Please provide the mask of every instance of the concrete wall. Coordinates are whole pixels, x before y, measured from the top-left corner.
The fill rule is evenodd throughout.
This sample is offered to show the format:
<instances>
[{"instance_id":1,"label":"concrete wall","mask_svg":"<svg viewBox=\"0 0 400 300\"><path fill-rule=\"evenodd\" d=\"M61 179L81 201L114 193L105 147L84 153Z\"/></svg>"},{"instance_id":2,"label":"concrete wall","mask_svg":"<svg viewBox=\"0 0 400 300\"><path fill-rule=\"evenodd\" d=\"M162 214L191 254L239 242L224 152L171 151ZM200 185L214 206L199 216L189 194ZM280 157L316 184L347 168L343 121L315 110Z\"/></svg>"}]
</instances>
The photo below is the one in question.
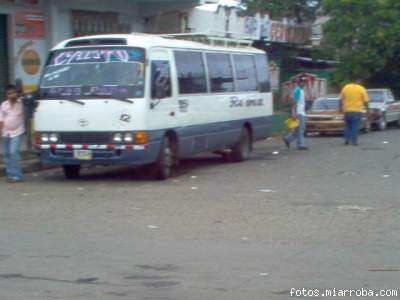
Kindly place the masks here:
<instances>
[{"instance_id":1,"label":"concrete wall","mask_svg":"<svg viewBox=\"0 0 400 300\"><path fill-rule=\"evenodd\" d=\"M60 1L54 0L47 1L46 11L51 18L50 23L53 24L49 36L50 44L53 46L63 40L72 37L72 29L71 10L82 10L100 12L117 12L122 22L130 23L132 31L136 31L140 32L143 31L143 19L140 14L139 5L134 3L130 3L125 0L115 0L111 1L103 0L85 0L84 2L79 0Z\"/></svg>"}]
</instances>

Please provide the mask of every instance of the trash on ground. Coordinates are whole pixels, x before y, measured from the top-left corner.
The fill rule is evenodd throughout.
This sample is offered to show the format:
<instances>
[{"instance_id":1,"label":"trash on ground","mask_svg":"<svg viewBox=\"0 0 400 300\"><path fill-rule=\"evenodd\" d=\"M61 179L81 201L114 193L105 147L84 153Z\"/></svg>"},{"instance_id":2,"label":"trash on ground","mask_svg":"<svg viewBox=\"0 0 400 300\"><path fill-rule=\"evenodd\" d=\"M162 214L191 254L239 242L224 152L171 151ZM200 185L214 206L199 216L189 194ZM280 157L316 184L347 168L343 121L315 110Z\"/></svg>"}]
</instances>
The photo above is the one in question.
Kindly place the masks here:
<instances>
[{"instance_id":1,"label":"trash on ground","mask_svg":"<svg viewBox=\"0 0 400 300\"><path fill-rule=\"evenodd\" d=\"M82 187L77 187L76 189L79 191L83 191L85 189Z\"/></svg>"},{"instance_id":2,"label":"trash on ground","mask_svg":"<svg viewBox=\"0 0 400 300\"><path fill-rule=\"evenodd\" d=\"M198 190L199 188L194 186L190 188L192 189L190 190Z\"/></svg>"},{"instance_id":3,"label":"trash on ground","mask_svg":"<svg viewBox=\"0 0 400 300\"><path fill-rule=\"evenodd\" d=\"M354 205L340 205L342 206L338 206L338 210L344 210L355 211L359 211L366 212L371 210L375 210L375 208L371 207L365 207Z\"/></svg>"},{"instance_id":4,"label":"trash on ground","mask_svg":"<svg viewBox=\"0 0 400 300\"><path fill-rule=\"evenodd\" d=\"M191 179L196 179L198 177L196 176L191 176Z\"/></svg>"},{"instance_id":5,"label":"trash on ground","mask_svg":"<svg viewBox=\"0 0 400 300\"><path fill-rule=\"evenodd\" d=\"M386 141L382 141L382 144L388 144L390 142Z\"/></svg>"},{"instance_id":6,"label":"trash on ground","mask_svg":"<svg viewBox=\"0 0 400 300\"><path fill-rule=\"evenodd\" d=\"M275 151L271 153L274 155L278 155L279 153L279 151Z\"/></svg>"},{"instance_id":7,"label":"trash on ground","mask_svg":"<svg viewBox=\"0 0 400 300\"><path fill-rule=\"evenodd\" d=\"M346 171L338 173L341 175L348 176L352 176L356 174L356 172L352 171Z\"/></svg>"},{"instance_id":8,"label":"trash on ground","mask_svg":"<svg viewBox=\"0 0 400 300\"><path fill-rule=\"evenodd\" d=\"M381 177L385 178L389 178L391 176L389 174L385 174Z\"/></svg>"},{"instance_id":9,"label":"trash on ground","mask_svg":"<svg viewBox=\"0 0 400 300\"><path fill-rule=\"evenodd\" d=\"M269 193L276 192L274 190L268 189L262 189L258 191L261 191L259 192Z\"/></svg>"},{"instance_id":10,"label":"trash on ground","mask_svg":"<svg viewBox=\"0 0 400 300\"><path fill-rule=\"evenodd\" d=\"M159 227L155 225L148 225L147 227L150 229L156 229Z\"/></svg>"},{"instance_id":11,"label":"trash on ground","mask_svg":"<svg viewBox=\"0 0 400 300\"><path fill-rule=\"evenodd\" d=\"M269 275L269 273L259 273L260 276L265 276Z\"/></svg>"}]
</instances>

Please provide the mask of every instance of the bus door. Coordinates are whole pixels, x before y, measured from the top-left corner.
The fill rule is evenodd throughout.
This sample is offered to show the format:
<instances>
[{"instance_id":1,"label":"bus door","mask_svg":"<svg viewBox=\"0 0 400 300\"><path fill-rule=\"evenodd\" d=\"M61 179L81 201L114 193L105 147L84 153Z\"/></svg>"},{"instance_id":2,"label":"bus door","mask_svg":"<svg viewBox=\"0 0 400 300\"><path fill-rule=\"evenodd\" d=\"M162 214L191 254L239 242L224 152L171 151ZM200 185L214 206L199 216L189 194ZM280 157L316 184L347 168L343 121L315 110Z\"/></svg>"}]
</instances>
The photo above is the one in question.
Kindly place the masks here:
<instances>
[{"instance_id":1,"label":"bus door","mask_svg":"<svg viewBox=\"0 0 400 300\"><path fill-rule=\"evenodd\" d=\"M149 51L150 79L150 89L149 93L150 103L150 109L148 123L149 127L153 129L173 128L182 126L182 123L179 104L174 96L176 90L175 83L173 79L173 72L174 72L172 64L171 55L169 51L164 49L152 49Z\"/></svg>"}]
</instances>

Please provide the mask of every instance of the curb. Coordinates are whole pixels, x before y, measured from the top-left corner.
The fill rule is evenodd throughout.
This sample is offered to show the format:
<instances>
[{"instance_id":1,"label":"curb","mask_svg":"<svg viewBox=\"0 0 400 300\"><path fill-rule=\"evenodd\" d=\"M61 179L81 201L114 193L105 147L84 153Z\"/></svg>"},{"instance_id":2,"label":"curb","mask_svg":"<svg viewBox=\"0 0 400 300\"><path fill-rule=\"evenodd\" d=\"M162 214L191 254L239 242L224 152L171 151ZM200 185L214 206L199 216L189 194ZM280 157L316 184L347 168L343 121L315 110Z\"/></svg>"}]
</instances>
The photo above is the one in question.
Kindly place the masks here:
<instances>
[{"instance_id":1,"label":"curb","mask_svg":"<svg viewBox=\"0 0 400 300\"><path fill-rule=\"evenodd\" d=\"M42 164L39 159L40 158L32 158L27 157L24 159L22 159L21 164L22 170L24 174L36 172L53 168L56 166L48 166L42 165ZM6 174L6 167L4 164L0 164L0 177L4 177Z\"/></svg>"}]
</instances>

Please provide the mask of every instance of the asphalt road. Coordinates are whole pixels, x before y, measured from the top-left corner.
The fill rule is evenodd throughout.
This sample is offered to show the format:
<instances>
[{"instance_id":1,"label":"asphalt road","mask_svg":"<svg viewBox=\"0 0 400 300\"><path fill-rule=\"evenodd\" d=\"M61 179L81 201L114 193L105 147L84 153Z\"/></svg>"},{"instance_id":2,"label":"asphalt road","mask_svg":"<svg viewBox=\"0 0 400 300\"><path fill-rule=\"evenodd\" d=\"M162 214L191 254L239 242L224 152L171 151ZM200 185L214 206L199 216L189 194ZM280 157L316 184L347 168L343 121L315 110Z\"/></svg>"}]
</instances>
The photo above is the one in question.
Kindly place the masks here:
<instances>
[{"instance_id":1,"label":"asphalt road","mask_svg":"<svg viewBox=\"0 0 400 300\"><path fill-rule=\"evenodd\" d=\"M11 185L1 181L0 188L0 300L87 299L189 300L244 299L290 299L290 288L323 289L399 289L400 261L400 129L361 135L360 147L344 146L340 137L315 137L306 139L311 151L286 150L280 141L269 140L256 143L254 159L238 164L223 162L218 156L208 155L184 161L179 174L164 182L152 181L146 176L125 168L97 168L85 171L81 180L67 181L58 169L27 175L25 183ZM342 299L360 299L353 296Z\"/></svg>"}]
</instances>

